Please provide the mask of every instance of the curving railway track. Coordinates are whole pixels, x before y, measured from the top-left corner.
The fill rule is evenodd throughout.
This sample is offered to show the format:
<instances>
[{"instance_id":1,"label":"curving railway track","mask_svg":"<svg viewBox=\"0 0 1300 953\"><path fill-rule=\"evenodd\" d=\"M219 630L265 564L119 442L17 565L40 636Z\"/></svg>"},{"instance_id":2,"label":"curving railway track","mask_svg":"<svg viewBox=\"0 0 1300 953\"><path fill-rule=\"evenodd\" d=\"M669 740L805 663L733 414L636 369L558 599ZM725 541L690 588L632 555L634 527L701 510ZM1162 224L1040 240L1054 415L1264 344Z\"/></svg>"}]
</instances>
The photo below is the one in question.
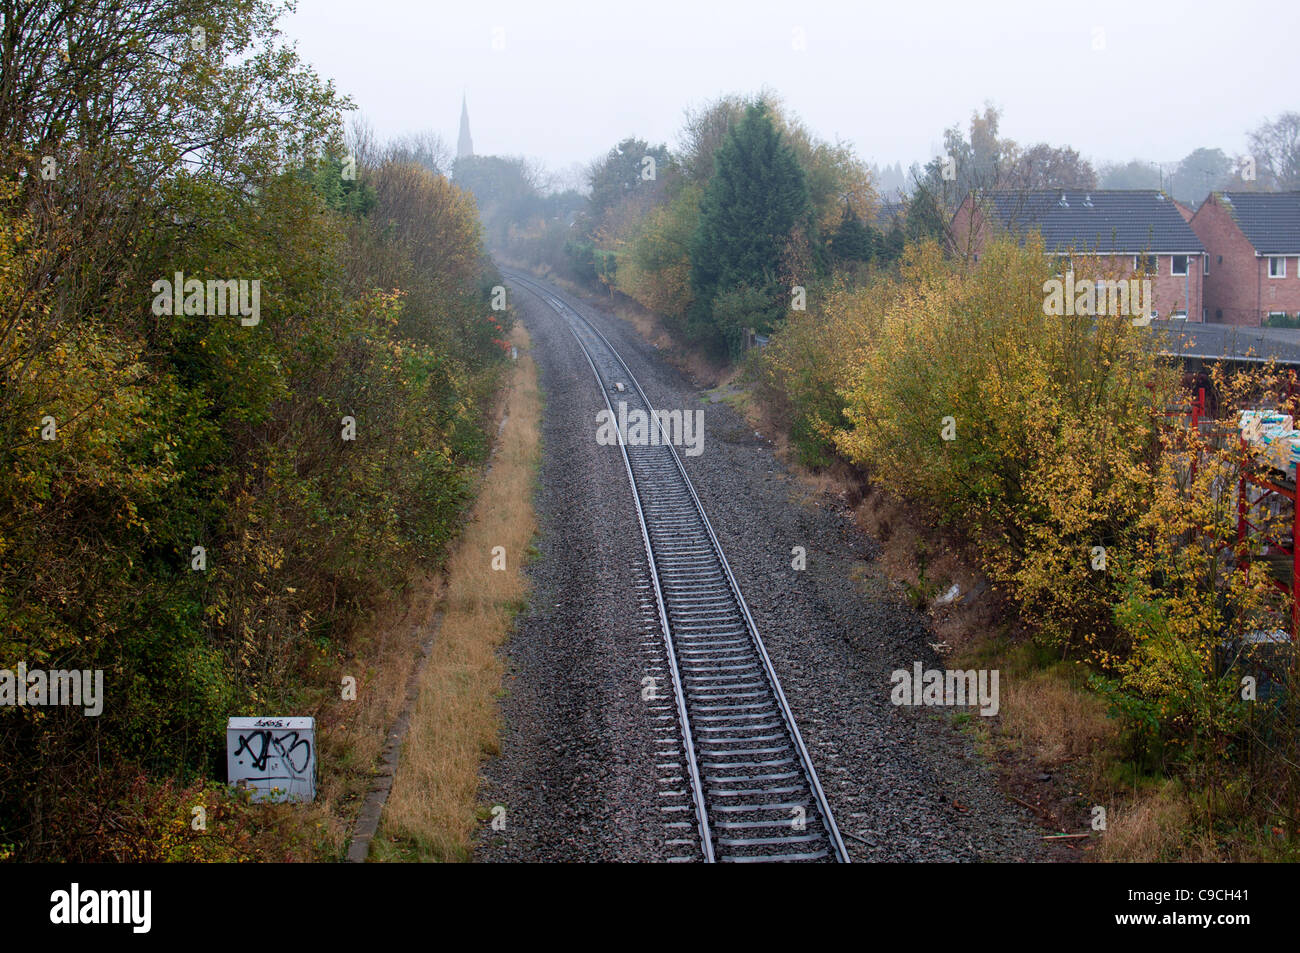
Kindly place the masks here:
<instances>
[{"instance_id":1,"label":"curving railway track","mask_svg":"<svg viewBox=\"0 0 1300 953\"><path fill-rule=\"evenodd\" d=\"M694 829L694 835L671 843L693 845L699 852L686 859L729 862L848 862L848 856L814 768L754 622L716 536L677 453L633 374L602 332L554 292L528 275L506 270L506 279L540 299L566 321L592 367L612 415L611 395L646 414L663 438L642 447L619 439L645 550L672 697L664 707L675 714L674 768L678 770L695 825L682 821L675 826Z\"/></svg>"}]
</instances>

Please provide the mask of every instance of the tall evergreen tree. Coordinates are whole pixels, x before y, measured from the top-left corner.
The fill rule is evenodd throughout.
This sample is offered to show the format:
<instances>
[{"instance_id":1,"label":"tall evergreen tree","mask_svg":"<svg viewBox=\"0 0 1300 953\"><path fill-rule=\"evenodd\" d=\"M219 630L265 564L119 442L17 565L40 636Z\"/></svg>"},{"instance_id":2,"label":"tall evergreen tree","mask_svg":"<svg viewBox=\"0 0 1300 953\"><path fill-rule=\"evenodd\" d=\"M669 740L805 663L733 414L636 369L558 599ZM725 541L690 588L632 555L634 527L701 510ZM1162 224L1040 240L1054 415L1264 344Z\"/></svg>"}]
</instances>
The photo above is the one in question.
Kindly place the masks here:
<instances>
[{"instance_id":1,"label":"tall evergreen tree","mask_svg":"<svg viewBox=\"0 0 1300 953\"><path fill-rule=\"evenodd\" d=\"M872 227L863 223L850 207L846 205L839 226L831 236L830 245L831 254L836 264L843 264L851 262L865 262L871 260L880 238Z\"/></svg>"},{"instance_id":2,"label":"tall evergreen tree","mask_svg":"<svg viewBox=\"0 0 1300 953\"><path fill-rule=\"evenodd\" d=\"M717 327L712 306L717 295L742 287L771 291L774 303L780 295L775 286L784 247L796 225L806 224L810 213L809 196L805 175L792 148L783 139L764 104L750 105L739 123L731 129L717 153L715 171L702 200L699 225L692 246L692 284L696 299L691 324L698 335L718 342L727 329Z\"/></svg>"}]
</instances>

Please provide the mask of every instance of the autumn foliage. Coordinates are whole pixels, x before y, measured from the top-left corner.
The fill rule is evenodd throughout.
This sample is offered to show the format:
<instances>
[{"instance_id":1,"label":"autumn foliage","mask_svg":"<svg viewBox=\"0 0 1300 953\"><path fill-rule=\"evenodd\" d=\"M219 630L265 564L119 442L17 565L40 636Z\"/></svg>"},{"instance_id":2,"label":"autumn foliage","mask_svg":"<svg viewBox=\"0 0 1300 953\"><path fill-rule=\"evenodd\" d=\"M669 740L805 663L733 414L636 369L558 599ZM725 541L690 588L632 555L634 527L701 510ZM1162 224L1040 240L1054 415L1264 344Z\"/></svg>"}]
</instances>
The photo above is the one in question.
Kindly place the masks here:
<instances>
[{"instance_id":1,"label":"autumn foliage","mask_svg":"<svg viewBox=\"0 0 1300 953\"><path fill-rule=\"evenodd\" d=\"M0 707L0 855L21 859L181 859L187 850L130 843L162 836L153 826L188 822L175 793L224 779L224 726L227 716L310 711L331 687L310 676L347 655L350 625L415 562L435 562L456 528L473 469L485 454L484 407L495 388L505 329L487 318L489 287L474 202L444 178L410 163L346 155L340 117L347 104L279 39L273 4L235 0L208 2L91 2L24 5L0 36L6 67L0 105L0 525L0 668L103 669L107 698L98 719L69 708ZM238 317L155 313L153 283L178 272L204 279L261 281L261 322L245 327ZM221 856L242 856L236 837Z\"/></svg>"},{"instance_id":2,"label":"autumn foliage","mask_svg":"<svg viewBox=\"0 0 1300 953\"><path fill-rule=\"evenodd\" d=\"M953 528L1045 647L1082 663L1125 727L1129 758L1148 769L1183 773L1207 793L1209 817L1222 810L1229 788L1259 811L1295 830L1295 733L1294 650L1263 660L1251 634L1291 628L1289 605L1270 580L1259 533L1238 541L1238 486L1256 467L1238 448L1235 422L1242 407L1287 406L1286 376L1265 365L1253 373L1217 369L1209 386L1219 413L1192 430L1190 401L1174 364L1159 357L1159 338L1126 316L1066 317L1044 314L1043 289L1056 267L1037 241L990 243L976 268L952 261L934 244L909 246L899 275L832 287L812 312L790 318L756 363L761 395L785 423L804 462L816 466L841 456ZM1271 671L1273 695L1257 704L1242 699L1242 677L1262 678ZM1276 515L1255 507L1251 522L1285 540Z\"/></svg>"}]
</instances>

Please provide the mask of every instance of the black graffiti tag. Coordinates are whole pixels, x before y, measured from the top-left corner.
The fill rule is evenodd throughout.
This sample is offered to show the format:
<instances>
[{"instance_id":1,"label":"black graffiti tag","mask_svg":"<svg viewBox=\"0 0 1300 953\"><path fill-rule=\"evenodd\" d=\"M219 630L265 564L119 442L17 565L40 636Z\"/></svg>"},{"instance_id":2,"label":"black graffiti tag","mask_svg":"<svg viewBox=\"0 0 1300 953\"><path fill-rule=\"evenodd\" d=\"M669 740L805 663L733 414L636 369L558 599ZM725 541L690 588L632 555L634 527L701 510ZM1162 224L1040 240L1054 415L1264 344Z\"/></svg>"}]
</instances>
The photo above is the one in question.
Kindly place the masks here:
<instances>
[{"instance_id":1,"label":"black graffiti tag","mask_svg":"<svg viewBox=\"0 0 1300 953\"><path fill-rule=\"evenodd\" d=\"M277 754L294 774L301 774L310 763L311 753L311 745L309 740L300 737L298 731L288 731L277 737L269 730L240 735L238 746L234 754L237 759L245 750L249 753L252 767L258 771L265 771L271 754ZM296 762L299 757L302 763ZM260 747L254 747L260 743Z\"/></svg>"}]
</instances>

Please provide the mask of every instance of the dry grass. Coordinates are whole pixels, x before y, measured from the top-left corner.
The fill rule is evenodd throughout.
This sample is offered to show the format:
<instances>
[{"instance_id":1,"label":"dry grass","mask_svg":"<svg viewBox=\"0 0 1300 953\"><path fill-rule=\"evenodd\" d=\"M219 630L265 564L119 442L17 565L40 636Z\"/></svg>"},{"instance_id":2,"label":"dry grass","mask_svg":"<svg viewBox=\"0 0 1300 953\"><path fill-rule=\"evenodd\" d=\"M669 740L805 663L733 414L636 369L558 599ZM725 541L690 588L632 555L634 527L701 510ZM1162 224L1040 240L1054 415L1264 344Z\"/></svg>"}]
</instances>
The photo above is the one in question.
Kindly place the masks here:
<instances>
[{"instance_id":1,"label":"dry grass","mask_svg":"<svg viewBox=\"0 0 1300 953\"><path fill-rule=\"evenodd\" d=\"M678 346L677 342L664 326L658 317L642 308L632 307L616 308L620 317L632 324L634 328L641 337L657 348L666 351Z\"/></svg>"},{"instance_id":2,"label":"dry grass","mask_svg":"<svg viewBox=\"0 0 1300 953\"><path fill-rule=\"evenodd\" d=\"M495 452L470 521L446 567L442 622L421 678L418 700L372 856L386 860L468 860L475 826L480 760L497 752L500 720L497 702L504 667L496 650L506 639L526 593L526 581L521 570L536 529L532 500L539 450L540 401L535 365L527 349L528 335L518 326L511 336L520 352L510 386L507 412ZM506 570L492 570L493 548L505 547Z\"/></svg>"},{"instance_id":3,"label":"dry grass","mask_svg":"<svg viewBox=\"0 0 1300 953\"><path fill-rule=\"evenodd\" d=\"M343 700L341 690L333 692L316 712L320 748L317 798L303 822L319 825L323 851L335 858L342 857L360 806L379 764L387 737L405 699L406 687L419 658L421 641L431 629L440 597L441 577L424 573L414 578L405 590L388 594L369 620L356 628L352 644L353 657L321 682L340 687L345 676L356 678L356 700Z\"/></svg>"},{"instance_id":4,"label":"dry grass","mask_svg":"<svg viewBox=\"0 0 1300 953\"><path fill-rule=\"evenodd\" d=\"M1148 794L1134 796L1108 812L1107 828L1097 848L1095 859L1104 862L1157 862L1201 860L1210 861L1219 859L1212 844L1189 843L1185 837L1192 817L1192 809L1177 784L1169 783Z\"/></svg>"},{"instance_id":5,"label":"dry grass","mask_svg":"<svg viewBox=\"0 0 1300 953\"><path fill-rule=\"evenodd\" d=\"M1097 696L1074 685L1056 669L1042 669L1021 673L1006 680L1002 688L1000 732L1021 748L1032 751L1036 760L1047 765L1086 761L1115 735L1115 724L1108 719L1105 702Z\"/></svg>"}]
</instances>

